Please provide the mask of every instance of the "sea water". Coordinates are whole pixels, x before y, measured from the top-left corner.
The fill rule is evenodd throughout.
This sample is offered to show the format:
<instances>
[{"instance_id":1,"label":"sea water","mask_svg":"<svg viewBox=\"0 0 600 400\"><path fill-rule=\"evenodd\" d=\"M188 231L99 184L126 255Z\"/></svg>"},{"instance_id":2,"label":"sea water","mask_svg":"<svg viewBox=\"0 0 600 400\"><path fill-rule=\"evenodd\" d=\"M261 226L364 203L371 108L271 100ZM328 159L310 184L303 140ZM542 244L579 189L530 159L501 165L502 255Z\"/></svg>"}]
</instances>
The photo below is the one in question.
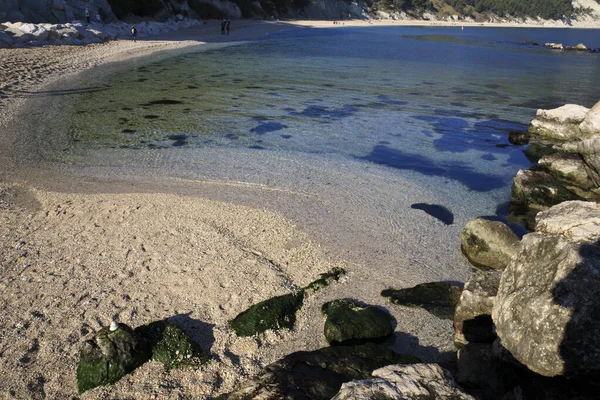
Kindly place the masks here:
<instances>
[{"instance_id":1,"label":"sea water","mask_svg":"<svg viewBox=\"0 0 600 400\"><path fill-rule=\"evenodd\" d=\"M410 271L412 282L437 279L464 279L468 274L459 250L459 232L470 217L487 216L505 217L512 179L518 170L532 165L522 151L527 147L508 144L509 130L525 130L538 108L554 108L570 102L590 107L600 99L600 57L594 53L554 51L532 43L554 42L600 47L599 33L590 30L457 27L372 27L354 28L286 30L252 42L208 46L196 52L132 64L72 88L59 123L61 132L46 131L44 137L66 134L59 150L47 145L44 157L84 169L90 174L110 170L112 176L166 177L198 182L217 182L281 193L281 202L264 200L265 207L281 211L343 256L362 263L371 262L392 273ZM257 198L241 200L223 195L221 199L264 205ZM436 206L444 207L451 217L436 218ZM296 203L285 196L305 199Z\"/></svg>"}]
</instances>

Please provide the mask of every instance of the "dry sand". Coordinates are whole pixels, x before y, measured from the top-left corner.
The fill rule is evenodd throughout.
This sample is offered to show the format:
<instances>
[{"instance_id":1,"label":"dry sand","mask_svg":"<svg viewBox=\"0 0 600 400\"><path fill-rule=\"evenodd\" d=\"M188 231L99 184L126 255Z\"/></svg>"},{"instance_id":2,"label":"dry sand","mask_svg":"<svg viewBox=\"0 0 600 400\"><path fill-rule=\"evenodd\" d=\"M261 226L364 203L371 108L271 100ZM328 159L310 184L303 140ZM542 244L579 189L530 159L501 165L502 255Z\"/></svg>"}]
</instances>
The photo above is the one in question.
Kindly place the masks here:
<instances>
[{"instance_id":1,"label":"dry sand","mask_svg":"<svg viewBox=\"0 0 600 400\"><path fill-rule=\"evenodd\" d=\"M182 324L212 357L212 361L200 369L165 372L159 363L149 362L111 387L93 389L82 397L86 399L131 398L209 398L232 390L266 365L293 351L310 350L325 346L319 309L325 301L346 296L350 287L372 292L372 297L358 299L386 306L379 294L385 277L370 287L368 266L348 263L332 256L283 216L271 211L169 193L134 193L147 190L116 190L102 182L94 184L96 194L46 190L11 172L11 156L0 152L0 318L0 398L39 399L61 399L77 397L75 373L81 343L116 317L132 327L170 317ZM213 21L204 27L139 41L118 41L82 47L69 46L0 50L1 68L0 143L9 146L6 124L22 112L27 99L48 84L100 64L133 58L160 50L187 48L206 42L250 38L297 26L332 26L331 22L296 23L234 22L232 38L223 38L218 32L218 21ZM265 334L256 338L237 338L227 327L227 321L252 304L307 284L321 273L338 266L346 267L350 273L341 281L307 299L294 331ZM432 361L453 350L451 322L439 320L423 311L387 305L398 321L395 349L414 353Z\"/></svg>"}]
</instances>

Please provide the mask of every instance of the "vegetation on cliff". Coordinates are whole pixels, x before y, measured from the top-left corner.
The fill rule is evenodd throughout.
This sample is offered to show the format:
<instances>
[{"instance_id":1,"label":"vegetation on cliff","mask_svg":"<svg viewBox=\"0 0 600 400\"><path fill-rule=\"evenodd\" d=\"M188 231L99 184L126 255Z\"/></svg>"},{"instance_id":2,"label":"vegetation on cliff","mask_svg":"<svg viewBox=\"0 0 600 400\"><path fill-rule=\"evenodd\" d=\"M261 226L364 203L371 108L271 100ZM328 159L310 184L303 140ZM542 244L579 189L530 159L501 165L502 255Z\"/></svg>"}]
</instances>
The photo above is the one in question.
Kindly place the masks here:
<instances>
[{"instance_id":1,"label":"vegetation on cliff","mask_svg":"<svg viewBox=\"0 0 600 400\"><path fill-rule=\"evenodd\" d=\"M419 16L426 12L431 12L444 15L459 15L479 20L487 19L491 16L524 18L528 17L548 19L560 19L564 17L571 17L575 11L571 0L533 0L526 2L518 0L406 0L381 0L374 5L389 11L403 11L414 16Z\"/></svg>"}]
</instances>

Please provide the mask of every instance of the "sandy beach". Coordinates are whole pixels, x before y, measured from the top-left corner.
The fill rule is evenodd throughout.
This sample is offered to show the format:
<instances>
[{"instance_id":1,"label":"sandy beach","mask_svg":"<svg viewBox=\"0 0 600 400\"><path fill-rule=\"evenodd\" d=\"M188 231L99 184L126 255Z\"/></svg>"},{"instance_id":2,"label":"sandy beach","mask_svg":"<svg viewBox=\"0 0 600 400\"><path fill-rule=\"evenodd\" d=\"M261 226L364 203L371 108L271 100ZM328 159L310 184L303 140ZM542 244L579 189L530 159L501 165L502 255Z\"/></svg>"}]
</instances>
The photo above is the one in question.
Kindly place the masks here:
<instances>
[{"instance_id":1,"label":"sandy beach","mask_svg":"<svg viewBox=\"0 0 600 400\"><path fill-rule=\"evenodd\" d=\"M334 26L331 21L288 22L233 21L231 38L220 35L217 21L210 21L198 28L132 41L122 40L87 46L64 46L0 50L0 266L0 398L57 399L78 397L75 373L81 344L115 318L133 327L169 317L184 328L213 359L198 370L185 369L166 372L160 363L149 362L111 387L97 388L81 396L85 399L148 398L210 398L233 390L242 382L257 374L262 367L292 352L326 347L320 305L332 299L350 297L389 309L397 321L397 336L391 346L399 352L409 352L428 361L447 361L453 359L452 324L420 310L391 306L378 294L389 285L399 288L423 282L422 277L439 276L441 280L463 281L471 274L466 262L449 270L392 276L393 271L381 270L381 276L372 277L367 255L347 258L323 246L286 216L268 207L272 199L311 203L304 194L285 193L244 185L186 182L184 187L173 181L159 186L141 183L89 180L80 176L63 179L47 171L19 171L12 145L16 135L14 122L27 112L27 101L49 85L100 65L122 62L168 50L189 51L204 43L250 39L285 29L320 27L415 24L411 21L351 22ZM227 328L228 321L254 303L302 287L333 267L343 267L349 272L341 281L307 299L293 331L271 332L256 338L239 338ZM218 201L215 191L228 191L231 202ZM447 238L455 236L461 227L454 227Z\"/></svg>"}]
</instances>

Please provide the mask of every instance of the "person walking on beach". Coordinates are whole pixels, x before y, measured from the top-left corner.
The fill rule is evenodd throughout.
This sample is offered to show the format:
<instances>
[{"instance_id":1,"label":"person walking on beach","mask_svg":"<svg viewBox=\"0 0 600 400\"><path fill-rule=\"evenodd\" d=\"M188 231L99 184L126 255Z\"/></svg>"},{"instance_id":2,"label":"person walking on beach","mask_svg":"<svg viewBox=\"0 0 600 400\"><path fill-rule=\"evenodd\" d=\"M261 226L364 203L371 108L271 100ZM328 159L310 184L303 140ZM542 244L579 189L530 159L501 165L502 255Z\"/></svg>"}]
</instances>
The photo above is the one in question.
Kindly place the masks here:
<instances>
[{"instance_id":1,"label":"person walking on beach","mask_svg":"<svg viewBox=\"0 0 600 400\"><path fill-rule=\"evenodd\" d=\"M226 25L227 35L229 35L230 31L230 23L231 25L230 19L227 19Z\"/></svg>"},{"instance_id":2,"label":"person walking on beach","mask_svg":"<svg viewBox=\"0 0 600 400\"><path fill-rule=\"evenodd\" d=\"M224 20L221 23L221 34L224 35L225 33L226 23L226 19L222 19Z\"/></svg>"},{"instance_id":3,"label":"person walking on beach","mask_svg":"<svg viewBox=\"0 0 600 400\"><path fill-rule=\"evenodd\" d=\"M89 9L87 6L85 9L85 15L87 22L87 24L90 24L90 16Z\"/></svg>"},{"instance_id":4,"label":"person walking on beach","mask_svg":"<svg viewBox=\"0 0 600 400\"><path fill-rule=\"evenodd\" d=\"M132 25L131 30L132 38L134 42L136 42L137 30L134 25L133 27Z\"/></svg>"}]
</instances>

